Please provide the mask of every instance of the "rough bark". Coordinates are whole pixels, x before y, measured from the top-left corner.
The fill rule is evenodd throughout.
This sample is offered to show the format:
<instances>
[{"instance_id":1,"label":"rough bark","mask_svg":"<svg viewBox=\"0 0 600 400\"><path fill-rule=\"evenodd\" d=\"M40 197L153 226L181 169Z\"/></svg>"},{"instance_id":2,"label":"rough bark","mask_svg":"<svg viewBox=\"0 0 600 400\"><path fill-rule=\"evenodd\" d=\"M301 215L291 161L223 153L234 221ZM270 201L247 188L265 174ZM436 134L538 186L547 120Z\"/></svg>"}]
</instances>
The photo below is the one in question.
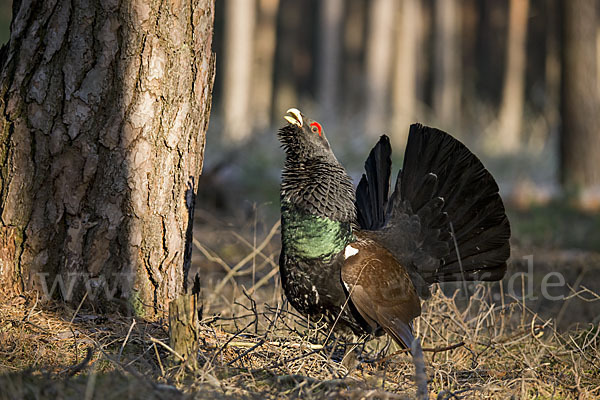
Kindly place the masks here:
<instances>
[{"instance_id":1,"label":"rough bark","mask_svg":"<svg viewBox=\"0 0 600 400\"><path fill-rule=\"evenodd\" d=\"M441 126L448 130L454 130L459 122L461 99L461 70L460 19L459 4L454 0L435 1L434 8L435 20L434 29L435 33L433 63L434 67L433 76L433 107Z\"/></svg>"},{"instance_id":2,"label":"rough bark","mask_svg":"<svg viewBox=\"0 0 600 400\"><path fill-rule=\"evenodd\" d=\"M597 70L597 56L596 37L597 11L595 2L584 0L563 0L561 4L562 26L561 113L562 120L561 139L561 179L564 186L582 189L600 185L600 101Z\"/></svg>"},{"instance_id":3,"label":"rough bark","mask_svg":"<svg viewBox=\"0 0 600 400\"><path fill-rule=\"evenodd\" d=\"M248 121L250 106L253 54L253 45L255 10L256 4L255 0L225 0L225 43L223 91L223 102L224 134L229 141L237 143L246 140L251 132L252 126Z\"/></svg>"},{"instance_id":4,"label":"rough bark","mask_svg":"<svg viewBox=\"0 0 600 400\"><path fill-rule=\"evenodd\" d=\"M214 59L211 49L214 4L211 0L183 0L167 2L88 0L15 0L10 42L2 50L0 80L0 196L1 204L0 239L0 288L12 293L35 288L44 296L58 296L76 305L87 292L87 299L100 309L124 308L148 316L160 310L181 291L191 257L190 245L194 200L202 164L214 72Z\"/></svg>"},{"instance_id":5,"label":"rough bark","mask_svg":"<svg viewBox=\"0 0 600 400\"><path fill-rule=\"evenodd\" d=\"M502 100L499 117L498 138L499 149L506 152L515 151L521 143L525 88L526 44L527 27L529 0L511 0L509 10L509 21L506 64Z\"/></svg>"}]
</instances>

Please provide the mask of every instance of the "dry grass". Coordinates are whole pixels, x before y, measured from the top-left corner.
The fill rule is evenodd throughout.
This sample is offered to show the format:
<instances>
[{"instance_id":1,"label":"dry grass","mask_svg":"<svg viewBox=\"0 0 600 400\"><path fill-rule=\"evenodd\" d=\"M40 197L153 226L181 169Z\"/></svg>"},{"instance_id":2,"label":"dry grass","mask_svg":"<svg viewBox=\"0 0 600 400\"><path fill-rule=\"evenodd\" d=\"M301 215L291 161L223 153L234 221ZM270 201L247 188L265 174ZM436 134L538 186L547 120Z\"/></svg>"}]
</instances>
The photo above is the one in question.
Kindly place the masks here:
<instances>
[{"instance_id":1,"label":"dry grass","mask_svg":"<svg viewBox=\"0 0 600 400\"><path fill-rule=\"evenodd\" d=\"M328 327L297 315L281 296L275 259L279 247L278 225L262 227L255 218L244 227L214 229L214 224L199 231L195 244L200 250L196 264L203 265L205 312L201 325L200 368L191 372L172 360L173 356L167 348L167 328L162 321L144 321L116 315L105 317L50 304L40 305L33 293L0 303L0 398L201 398L415 398L416 392L414 381L415 369L411 356L393 346L383 355L386 338L354 344L356 348L341 362L351 344L338 343ZM557 332L553 319L544 320L530 309L530 304L502 295L498 298L497 285L475 285L470 288L471 296L467 299L460 290L447 295L438 288L423 307L423 315L415 323L417 334L422 338L430 398L571 398L592 399L600 397L600 327L597 322L564 332ZM582 290L572 295L592 302L599 299L594 293Z\"/></svg>"}]
</instances>

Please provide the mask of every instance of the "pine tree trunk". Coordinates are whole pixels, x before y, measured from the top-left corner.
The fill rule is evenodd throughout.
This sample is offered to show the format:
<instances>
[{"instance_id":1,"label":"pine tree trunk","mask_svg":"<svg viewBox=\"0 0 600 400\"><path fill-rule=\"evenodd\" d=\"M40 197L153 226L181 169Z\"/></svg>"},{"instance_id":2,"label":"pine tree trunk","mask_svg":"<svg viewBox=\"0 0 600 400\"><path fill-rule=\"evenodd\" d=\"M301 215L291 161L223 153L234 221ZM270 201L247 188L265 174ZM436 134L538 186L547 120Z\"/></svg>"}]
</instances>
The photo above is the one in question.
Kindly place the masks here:
<instances>
[{"instance_id":1,"label":"pine tree trunk","mask_svg":"<svg viewBox=\"0 0 600 400\"><path fill-rule=\"evenodd\" d=\"M255 0L225 0L225 45L223 91L223 102L224 134L229 141L238 143L246 140L251 132L252 126L249 122L252 72L253 54L253 45L255 10L256 5Z\"/></svg>"},{"instance_id":2,"label":"pine tree trunk","mask_svg":"<svg viewBox=\"0 0 600 400\"><path fill-rule=\"evenodd\" d=\"M433 100L433 104L436 115L440 122L442 127L449 130L456 128L459 121L461 100L461 90L460 67L461 63L460 28L460 14L456 0L435 1L434 8L435 19L434 30L435 37L434 42Z\"/></svg>"},{"instance_id":3,"label":"pine tree trunk","mask_svg":"<svg viewBox=\"0 0 600 400\"><path fill-rule=\"evenodd\" d=\"M37 288L43 297L54 296L76 305L85 297L98 310L126 309L147 316L160 312L182 289L191 258L191 238L195 195L203 158L206 131L210 110L214 65L211 49L214 4L211 0L186 0L157 4L134 0L122 2L99 0L16 0L10 41L2 50L0 77L0 188L1 192L0 251L0 290L11 293Z\"/></svg>"},{"instance_id":4,"label":"pine tree trunk","mask_svg":"<svg viewBox=\"0 0 600 400\"><path fill-rule=\"evenodd\" d=\"M521 136L525 90L526 45L526 41L529 0L511 0L509 10L509 21L506 65L501 107L499 116L498 141L501 150L506 152L515 151L521 143Z\"/></svg>"},{"instance_id":5,"label":"pine tree trunk","mask_svg":"<svg viewBox=\"0 0 600 400\"><path fill-rule=\"evenodd\" d=\"M562 40L561 105L562 128L561 133L561 178L563 185L580 189L600 185L600 102L597 69L597 56L596 37L597 11L595 2L584 0L563 0L561 13L563 20Z\"/></svg>"}]
</instances>

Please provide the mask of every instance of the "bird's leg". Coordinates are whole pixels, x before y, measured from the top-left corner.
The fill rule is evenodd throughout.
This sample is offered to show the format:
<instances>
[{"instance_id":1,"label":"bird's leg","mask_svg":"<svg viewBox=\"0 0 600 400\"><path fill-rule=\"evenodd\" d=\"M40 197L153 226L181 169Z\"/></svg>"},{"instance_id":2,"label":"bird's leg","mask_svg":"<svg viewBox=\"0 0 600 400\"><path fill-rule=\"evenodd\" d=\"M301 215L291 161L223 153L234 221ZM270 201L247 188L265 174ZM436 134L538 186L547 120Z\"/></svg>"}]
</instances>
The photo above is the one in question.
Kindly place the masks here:
<instances>
[{"instance_id":1,"label":"bird's leg","mask_svg":"<svg viewBox=\"0 0 600 400\"><path fill-rule=\"evenodd\" d=\"M384 349L377 353L376 359L367 359L362 356L366 350L365 348L368 341L372 339L372 335L368 334L357 336L353 334L352 337L353 342L346 342L345 344L346 346L351 345L350 349L346 348L344 356L341 363L349 369L356 367L356 364L365 362L370 363L375 362L379 360L380 355L385 353L389 347L391 343L389 339L386 342Z\"/></svg>"},{"instance_id":2,"label":"bird's leg","mask_svg":"<svg viewBox=\"0 0 600 400\"><path fill-rule=\"evenodd\" d=\"M377 354L375 358L375 360L378 360L384 357L388 351L392 341L391 337L388 335L386 335L386 343L382 350L380 350Z\"/></svg>"},{"instance_id":3,"label":"bird's leg","mask_svg":"<svg viewBox=\"0 0 600 400\"><path fill-rule=\"evenodd\" d=\"M376 353L374 357L372 358L365 358L361 357L359 362L370 363L375 363L379 361L384 358L385 355L388 351L391 344L391 339L387 334L386 336L386 343L384 347Z\"/></svg>"},{"instance_id":4,"label":"bird's leg","mask_svg":"<svg viewBox=\"0 0 600 400\"><path fill-rule=\"evenodd\" d=\"M350 343L346 342L344 344L345 348L344 351L344 355L342 359L341 364L345 366L349 371L355 368L358 362L356 351L362 345L361 353L364 347L366 340L361 336L357 336L353 333L351 336L352 341ZM348 349L348 344L350 346Z\"/></svg>"}]
</instances>

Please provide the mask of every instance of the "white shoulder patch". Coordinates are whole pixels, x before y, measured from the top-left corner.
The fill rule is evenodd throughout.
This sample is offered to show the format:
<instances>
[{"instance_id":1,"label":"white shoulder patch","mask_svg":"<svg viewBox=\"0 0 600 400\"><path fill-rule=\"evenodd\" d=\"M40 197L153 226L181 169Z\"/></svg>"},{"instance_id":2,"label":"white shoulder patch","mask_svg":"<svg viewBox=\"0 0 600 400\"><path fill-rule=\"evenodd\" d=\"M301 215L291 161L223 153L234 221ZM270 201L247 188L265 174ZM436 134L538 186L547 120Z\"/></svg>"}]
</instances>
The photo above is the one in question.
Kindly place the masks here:
<instances>
[{"instance_id":1,"label":"white shoulder patch","mask_svg":"<svg viewBox=\"0 0 600 400\"><path fill-rule=\"evenodd\" d=\"M346 245L344 255L345 259L346 259L357 254L358 254L359 250L355 248L350 245Z\"/></svg>"}]
</instances>

